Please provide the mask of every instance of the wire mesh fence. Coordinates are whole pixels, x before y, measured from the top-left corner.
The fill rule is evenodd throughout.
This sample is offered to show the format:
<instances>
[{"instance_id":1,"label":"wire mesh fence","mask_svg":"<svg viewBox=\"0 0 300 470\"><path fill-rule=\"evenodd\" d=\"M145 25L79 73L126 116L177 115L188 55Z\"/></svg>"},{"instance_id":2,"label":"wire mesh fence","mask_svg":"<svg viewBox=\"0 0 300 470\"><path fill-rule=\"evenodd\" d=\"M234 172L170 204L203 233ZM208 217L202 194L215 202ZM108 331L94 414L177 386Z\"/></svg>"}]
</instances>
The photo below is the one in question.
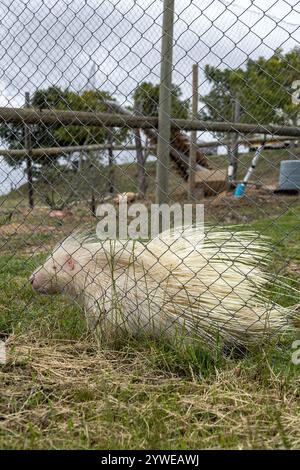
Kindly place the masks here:
<instances>
[{"instance_id":1,"label":"wire mesh fence","mask_svg":"<svg viewBox=\"0 0 300 470\"><path fill-rule=\"evenodd\" d=\"M51 1L46 3L35 0L5 2L0 5L1 26L0 191L0 233L3 273L7 270L12 259L19 260L29 271L40 264L40 254L51 256L30 277L34 289L47 293L64 292L83 305L92 328L107 336L119 331L171 336L198 337L208 343L224 342L242 346L264 340L267 333L285 332L297 325L298 277L300 161L298 148L300 132L298 125L300 78L300 14L298 2L275 1L259 2L165 0L127 1ZM104 222L118 234L105 241L99 237L99 225ZM196 206L204 207L206 229L201 231L203 220L196 224ZM171 228L159 236L149 237L154 220L159 230ZM18 298L26 287L22 284L14 294ZM169 205L167 212L156 208L162 203ZM264 238L265 234L272 238L269 246ZM185 208L191 218L184 218Z\"/></svg>"}]
</instances>

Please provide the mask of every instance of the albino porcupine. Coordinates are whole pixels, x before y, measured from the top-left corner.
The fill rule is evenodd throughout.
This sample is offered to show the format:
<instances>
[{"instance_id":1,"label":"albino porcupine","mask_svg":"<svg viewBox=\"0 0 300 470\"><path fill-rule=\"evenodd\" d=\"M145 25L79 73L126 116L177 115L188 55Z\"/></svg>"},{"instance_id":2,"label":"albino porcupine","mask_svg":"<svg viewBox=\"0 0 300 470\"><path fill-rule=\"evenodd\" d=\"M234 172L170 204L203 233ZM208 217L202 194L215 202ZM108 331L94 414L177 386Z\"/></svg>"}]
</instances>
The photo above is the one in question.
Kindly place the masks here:
<instances>
[{"instance_id":1,"label":"albino porcupine","mask_svg":"<svg viewBox=\"0 0 300 470\"><path fill-rule=\"evenodd\" d=\"M162 334L172 338L179 334L185 338L198 337L212 347L217 341L238 346L245 346L262 342L266 337L289 330L298 307L285 308L269 300L265 290L272 277L267 271L268 255L271 250L268 241L256 232L245 231L206 229L204 239L200 235L199 227L168 231L147 243L136 241L102 241L76 234L69 237L56 247L45 263L34 272L30 279L34 289L43 293L63 292L77 299L84 306L90 326L101 328L102 335L112 338L117 332L124 331L134 334L142 332L156 337Z\"/></svg>"}]
</instances>

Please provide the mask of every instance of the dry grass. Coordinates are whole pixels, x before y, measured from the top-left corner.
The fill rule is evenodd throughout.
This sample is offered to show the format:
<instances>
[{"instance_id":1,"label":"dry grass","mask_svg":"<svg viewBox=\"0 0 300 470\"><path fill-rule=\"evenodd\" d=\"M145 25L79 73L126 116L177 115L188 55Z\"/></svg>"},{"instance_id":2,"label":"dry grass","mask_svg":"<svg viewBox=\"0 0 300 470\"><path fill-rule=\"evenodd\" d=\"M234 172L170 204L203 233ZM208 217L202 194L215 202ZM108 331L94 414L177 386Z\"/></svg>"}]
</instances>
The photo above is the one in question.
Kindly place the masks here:
<instances>
[{"instance_id":1,"label":"dry grass","mask_svg":"<svg viewBox=\"0 0 300 470\"><path fill-rule=\"evenodd\" d=\"M132 349L128 347L118 352L108 351L100 353L90 340L79 341L43 340L32 335L12 336L9 341L9 362L0 369L1 419L0 443L2 448L163 448L183 449L190 448L232 448L249 449L300 448L300 397L299 393L300 377L289 371L276 373L267 356L262 355L256 362L251 359L227 359L220 367L216 367L208 373L202 373L191 363L185 374L171 367L166 354L154 345Z\"/></svg>"}]
</instances>

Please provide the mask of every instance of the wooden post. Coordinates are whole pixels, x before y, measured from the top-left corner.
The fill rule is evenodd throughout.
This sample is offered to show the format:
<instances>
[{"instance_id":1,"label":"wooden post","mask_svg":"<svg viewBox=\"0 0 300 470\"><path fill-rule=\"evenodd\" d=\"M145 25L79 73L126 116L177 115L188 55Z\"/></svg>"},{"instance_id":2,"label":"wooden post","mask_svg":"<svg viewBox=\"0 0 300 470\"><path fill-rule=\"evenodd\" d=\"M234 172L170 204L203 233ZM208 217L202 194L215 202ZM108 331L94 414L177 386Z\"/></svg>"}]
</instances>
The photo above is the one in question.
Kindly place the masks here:
<instances>
[{"instance_id":1,"label":"wooden post","mask_svg":"<svg viewBox=\"0 0 300 470\"><path fill-rule=\"evenodd\" d=\"M27 179L28 185L28 201L30 209L33 209L34 205L34 191L33 184L32 161L32 149L31 132L28 124L24 124L25 147L27 151L26 162ZM30 109L30 96L29 92L25 92L25 107Z\"/></svg>"},{"instance_id":2,"label":"wooden post","mask_svg":"<svg viewBox=\"0 0 300 470\"><path fill-rule=\"evenodd\" d=\"M191 134L190 142L189 165L189 198L192 199L195 193L195 169L196 165L197 145L197 131L192 129ZM199 101L198 92L198 64L194 64L192 68L192 114L191 119L197 119L198 107L198 99Z\"/></svg>"},{"instance_id":3,"label":"wooden post","mask_svg":"<svg viewBox=\"0 0 300 470\"><path fill-rule=\"evenodd\" d=\"M144 151L141 139L141 134L139 129L135 129L135 136L136 154L137 160L138 182L138 193L141 198L143 198L146 196L147 186L147 177L145 165L146 163L146 148Z\"/></svg>"},{"instance_id":4,"label":"wooden post","mask_svg":"<svg viewBox=\"0 0 300 470\"><path fill-rule=\"evenodd\" d=\"M109 164L108 162L109 169L109 173L108 178L109 182L108 193L113 194L115 190L114 185L114 165L113 146L113 138L112 131L108 129L108 142L109 146L108 148Z\"/></svg>"},{"instance_id":5,"label":"wooden post","mask_svg":"<svg viewBox=\"0 0 300 470\"><path fill-rule=\"evenodd\" d=\"M232 185L237 179L238 158L239 152L238 153L239 145L239 132L235 132L233 138L232 145L230 153L230 161L228 169L227 184L227 191L231 190ZM239 124L241 111L240 104L239 96L237 94L234 101L234 122Z\"/></svg>"},{"instance_id":6,"label":"wooden post","mask_svg":"<svg viewBox=\"0 0 300 470\"><path fill-rule=\"evenodd\" d=\"M95 192L93 187L92 186L91 201L90 208L92 216L95 217L96 217L96 205Z\"/></svg>"},{"instance_id":7,"label":"wooden post","mask_svg":"<svg viewBox=\"0 0 300 470\"><path fill-rule=\"evenodd\" d=\"M159 101L158 124L157 155L156 193L156 204L168 203L169 193L168 183L169 177L170 144L171 122L171 97L172 75L173 38L174 16L174 0L164 0L163 5L163 17L162 34L161 55L160 78Z\"/></svg>"},{"instance_id":8,"label":"wooden post","mask_svg":"<svg viewBox=\"0 0 300 470\"><path fill-rule=\"evenodd\" d=\"M137 165L138 179L138 193L141 198L143 198L146 196L147 186L147 176L145 167L148 154L147 155L147 150L143 148L140 129L136 128L134 131L135 138L136 156ZM142 115L141 107L139 102L134 102L134 111L137 116Z\"/></svg>"}]
</instances>

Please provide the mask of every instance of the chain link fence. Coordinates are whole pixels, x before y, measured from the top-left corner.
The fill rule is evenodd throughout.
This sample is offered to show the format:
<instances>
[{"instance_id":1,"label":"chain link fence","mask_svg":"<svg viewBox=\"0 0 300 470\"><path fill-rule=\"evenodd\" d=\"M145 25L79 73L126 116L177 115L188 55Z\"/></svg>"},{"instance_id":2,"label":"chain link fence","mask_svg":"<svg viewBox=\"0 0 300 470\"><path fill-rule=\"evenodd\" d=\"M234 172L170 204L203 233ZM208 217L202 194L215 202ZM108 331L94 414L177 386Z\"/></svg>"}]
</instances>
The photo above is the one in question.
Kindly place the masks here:
<instances>
[{"instance_id":1,"label":"chain link fence","mask_svg":"<svg viewBox=\"0 0 300 470\"><path fill-rule=\"evenodd\" d=\"M81 297L92 328L107 336L114 330L136 333L140 331L175 337L181 329L185 337L195 336L212 345L218 341L244 346L265 338L266 331L277 334L290 328L297 316L299 261L299 214L300 164L299 160L300 10L297 1L234 1L142 0L69 1L3 0L0 7L1 29L0 122L0 236L3 273L13 258L32 271L51 252L50 258L30 276L33 287L40 292L69 292L77 302ZM124 203L131 219L145 210L147 223L154 204L177 204L181 209L203 205L207 226L203 240L199 226L174 230L149 242L143 240L95 241L100 211L109 206L114 212L116 229L121 227L120 211ZM265 243L264 235L271 237L272 245ZM23 283L14 296L22 295Z\"/></svg>"}]
</instances>

